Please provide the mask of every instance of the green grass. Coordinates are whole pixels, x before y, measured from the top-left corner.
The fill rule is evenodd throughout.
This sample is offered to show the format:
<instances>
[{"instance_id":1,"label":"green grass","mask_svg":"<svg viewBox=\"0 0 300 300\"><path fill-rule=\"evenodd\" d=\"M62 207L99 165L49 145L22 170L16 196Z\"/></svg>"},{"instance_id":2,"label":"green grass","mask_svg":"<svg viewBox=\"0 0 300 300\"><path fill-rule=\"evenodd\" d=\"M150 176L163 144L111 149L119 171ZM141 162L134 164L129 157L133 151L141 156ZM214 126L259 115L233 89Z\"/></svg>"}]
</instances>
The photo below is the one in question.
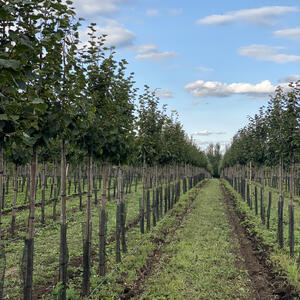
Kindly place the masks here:
<instances>
[{"instance_id":1,"label":"green grass","mask_svg":"<svg viewBox=\"0 0 300 300\"><path fill-rule=\"evenodd\" d=\"M141 299L252 299L249 295L249 281L246 271L238 269L236 263L236 258L234 250L238 245L236 238L233 234L228 223L219 183L217 180L210 180L206 186L201 189L194 203L194 208L175 235L176 236L169 236L171 243L163 250L162 263L151 277L147 280L144 293Z\"/></svg>"},{"instance_id":2,"label":"green grass","mask_svg":"<svg viewBox=\"0 0 300 300\"><path fill-rule=\"evenodd\" d=\"M108 266L110 270L107 275L103 278L96 276L96 272L94 271L95 274L91 289L94 293L90 299L119 299L119 295L123 293L125 287L131 287L133 283L136 279L139 273L138 271L144 266L148 258L156 247L154 240L159 239L163 237L163 232L165 232L172 229L178 222L177 216L183 213L191 203L191 195L195 194L195 189L191 189L185 194L181 196L179 201L174 206L172 210L168 211L166 215L157 223L157 226L152 228L151 231L142 235L137 227L128 232L127 237L129 252L124 256L121 264L117 264L111 259ZM115 247L113 243L110 247L111 248Z\"/></svg>"},{"instance_id":3,"label":"green grass","mask_svg":"<svg viewBox=\"0 0 300 300\"><path fill-rule=\"evenodd\" d=\"M59 238L60 232L59 221L60 203L58 200L57 209L58 216L56 221L49 219L46 220L46 227L41 226L41 224L37 223L35 236L34 253L34 288L37 286L47 286L49 292L55 284L58 272L59 262ZM24 244L22 237L13 242L7 242L6 253L6 269L4 289L4 299L21 299L22 291L21 287L22 285L19 269L20 258ZM85 208L79 212L79 197L71 197L67 202L68 227L67 236L70 261L75 258L81 257L82 253L82 222L85 222L86 216ZM127 204L127 224L137 217L139 213L139 199L141 196L141 190L139 186L137 193L125 195L125 200ZM107 201L108 225L107 223L108 236L110 236L115 230L116 200ZM92 249L98 249L98 238L99 222L98 207L93 204L92 215L93 230L92 235ZM25 236L28 216L28 209L17 213L17 221L20 231L16 230L19 237ZM10 220L11 216L8 215L3 217L4 228L10 227ZM47 205L45 209L47 216L52 215L52 205ZM41 208L36 208L36 220L40 220ZM86 196L83 196L83 203L86 204Z\"/></svg>"},{"instance_id":4,"label":"green grass","mask_svg":"<svg viewBox=\"0 0 300 300\"><path fill-rule=\"evenodd\" d=\"M60 228L59 224L60 202L58 199L57 208L57 220L52 221L52 202L45 207L46 221L45 227L40 223L41 213L41 207L36 207L36 223L34 253L34 285L33 290L38 289L44 289L45 294L42 299L53 299L55 292L59 287L56 288L59 264L59 244ZM4 289L4 299L22 299L22 283L19 269L20 259L24 245L23 239L26 235L27 231L28 209L22 211L17 212L17 218L16 223L18 227L16 230L17 238L12 242L9 230L11 219L10 214L3 216L3 227L6 231L6 269ZM86 210L79 211L79 196L67 198L67 208L68 228L67 235L69 254L69 263L68 272L70 277L68 294L70 295L70 299L76 299L80 293L82 274L81 258L83 250L82 243L82 224L86 219ZM98 207L93 203L92 216L92 251L94 255L92 259L91 282L92 289L94 289L103 279L97 275L98 259L98 240L99 222ZM125 196L127 214L126 221L126 226L139 216L139 203L141 196L141 186L139 183L137 193L132 193ZM132 266L129 273L127 267L123 270L128 273L128 278L135 278L136 275L135 270L144 264L149 248L146 241L146 248L141 248L131 255L129 254L126 259ZM108 219L107 226L108 238L115 233L116 200L107 201L107 207ZM150 233L141 236L138 225L127 233L127 238L128 248L134 248L145 236L149 236ZM116 267L115 258L115 243L110 243L106 249L108 259L107 266L109 271ZM106 284L101 288L105 292L108 288L109 294L113 295L117 290L111 291L110 284ZM114 278L115 274L111 272L105 279L108 282ZM84 195L82 203L86 203L86 195ZM38 193L37 198L37 202L41 201ZM100 198L100 192L98 192L98 198ZM77 261L76 266L73 261ZM78 268L78 260L80 265Z\"/></svg>"},{"instance_id":5,"label":"green grass","mask_svg":"<svg viewBox=\"0 0 300 300\"><path fill-rule=\"evenodd\" d=\"M299 204L295 203L295 257L290 257L289 253L288 240L288 199L285 199L284 210L284 227L285 247L282 249L279 248L277 237L277 221L278 217L277 212L277 204L279 197L279 193L276 189L265 187L264 196L266 209L269 189L272 191L272 205L270 223L270 229L267 229L266 225L263 225L260 218L260 196L258 199L258 204L259 208L257 217L253 207L252 211L247 204L242 198L238 192L234 190L226 180L222 180L228 189L229 189L236 200L237 210L245 216L243 224L247 226L247 230L252 234L256 235L257 239L262 241L265 245L269 246L270 252L269 254L271 262L276 270L281 273L283 272L282 276L286 277L289 283L293 285L300 292L300 269L297 265L297 260L300 250L300 209ZM254 193L253 191L252 200L254 204ZM261 185L256 183L258 187Z\"/></svg>"},{"instance_id":6,"label":"green grass","mask_svg":"<svg viewBox=\"0 0 300 300\"><path fill-rule=\"evenodd\" d=\"M264 189L265 215L267 221L267 210L269 195L270 190L272 194L272 201L270 217L270 229L265 232L265 237L267 243L277 248L278 246L277 238L278 216L278 210L279 190L265 185ZM295 248L295 252L296 254L300 252L300 197L295 195L294 210ZM284 225L283 224L285 244L284 247L281 251L287 255L289 254L288 239L288 225L289 221L288 212L288 208L290 200L288 192L285 190L283 191L284 201L283 219ZM261 184L255 182L256 187L257 185L258 197L258 215L260 215L260 192ZM251 196L252 194L253 208L254 206L254 183L253 184L252 191ZM258 217L258 222L260 219Z\"/></svg>"}]
</instances>

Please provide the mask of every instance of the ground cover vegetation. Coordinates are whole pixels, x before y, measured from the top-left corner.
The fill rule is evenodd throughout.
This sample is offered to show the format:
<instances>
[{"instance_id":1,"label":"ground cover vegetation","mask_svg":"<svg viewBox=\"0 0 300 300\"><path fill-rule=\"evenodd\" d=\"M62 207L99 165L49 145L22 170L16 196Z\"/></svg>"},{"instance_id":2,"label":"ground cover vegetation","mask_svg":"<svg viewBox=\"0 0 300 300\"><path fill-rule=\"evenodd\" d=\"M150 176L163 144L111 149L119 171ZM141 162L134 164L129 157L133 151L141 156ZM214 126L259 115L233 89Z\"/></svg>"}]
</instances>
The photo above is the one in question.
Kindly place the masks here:
<instances>
[{"instance_id":1,"label":"ground cover vegetation","mask_svg":"<svg viewBox=\"0 0 300 300\"><path fill-rule=\"evenodd\" d=\"M165 107L159 108L159 100L148 86L140 93L134 86L134 74L128 72L126 60L116 60L114 47L108 48L104 46L105 36L96 36L95 24L89 25L89 42L83 43L79 38L80 19L75 14L71 1L45 1L8 0L0 3L0 185L0 299L35 299L53 293L60 299L66 299L78 295L87 296L96 283L95 278L104 277L109 269L108 255L115 255L116 264L121 262L123 253L128 251L126 233L138 223L140 234L147 232L168 212L179 199L180 194L185 193L208 174L208 161L206 156L185 134L176 114L168 115Z\"/></svg>"},{"instance_id":2,"label":"ground cover vegetation","mask_svg":"<svg viewBox=\"0 0 300 300\"><path fill-rule=\"evenodd\" d=\"M222 176L227 179L248 205L252 223L262 224L251 229L258 232L261 237L274 251L273 256L276 265L280 265L287 273L291 281L299 288L300 242L299 220L300 180L299 173L300 151L300 82L291 82L288 89L277 88L275 95L270 98L267 107L262 107L255 116L249 118L249 124L243 128L234 136L232 144L226 152L221 164Z\"/></svg>"},{"instance_id":3,"label":"ground cover vegetation","mask_svg":"<svg viewBox=\"0 0 300 300\"><path fill-rule=\"evenodd\" d=\"M186 215L181 225L174 236L168 236L166 242L167 246L162 250L159 266L153 267L153 274L145 281L142 299L253 299L253 292L249 278L246 270L242 265L237 263L241 258L238 250L240 246L236 236L233 232L226 215L226 207L221 189L220 183L216 178L208 181L203 187L200 187L193 201L190 213Z\"/></svg>"}]
</instances>

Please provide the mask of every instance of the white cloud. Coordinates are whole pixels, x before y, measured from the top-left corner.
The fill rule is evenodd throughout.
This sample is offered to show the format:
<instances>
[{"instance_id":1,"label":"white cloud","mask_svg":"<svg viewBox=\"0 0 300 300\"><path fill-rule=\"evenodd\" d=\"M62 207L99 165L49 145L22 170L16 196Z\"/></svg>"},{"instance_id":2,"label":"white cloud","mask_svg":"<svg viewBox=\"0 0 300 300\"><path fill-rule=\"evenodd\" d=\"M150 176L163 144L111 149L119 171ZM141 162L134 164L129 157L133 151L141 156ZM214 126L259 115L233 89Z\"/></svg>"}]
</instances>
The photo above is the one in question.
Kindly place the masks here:
<instances>
[{"instance_id":1,"label":"white cloud","mask_svg":"<svg viewBox=\"0 0 300 300\"><path fill-rule=\"evenodd\" d=\"M211 72L215 70L213 68L209 68L201 66L197 67L196 68L196 69L202 71L207 72Z\"/></svg>"},{"instance_id":2,"label":"white cloud","mask_svg":"<svg viewBox=\"0 0 300 300\"><path fill-rule=\"evenodd\" d=\"M239 54L243 56L247 56L258 60L265 61L270 61L278 63L296 62L300 61L300 56L298 55L294 55L279 53L279 50L286 49L283 47L273 47L265 45L259 45L253 44L255 45L244 46L246 47L241 47L238 51Z\"/></svg>"},{"instance_id":3,"label":"white cloud","mask_svg":"<svg viewBox=\"0 0 300 300\"><path fill-rule=\"evenodd\" d=\"M176 57L178 54L175 52L160 52L158 49L157 45L153 44L149 43L151 44L133 45L129 45L128 49L132 50L138 54L135 56L136 60L147 60L158 61L162 61Z\"/></svg>"},{"instance_id":4,"label":"white cloud","mask_svg":"<svg viewBox=\"0 0 300 300\"><path fill-rule=\"evenodd\" d=\"M73 4L79 16L101 15L105 15L115 13L119 10L119 5L126 2L126 0L100 0L102 1L96 0L73 0Z\"/></svg>"},{"instance_id":5,"label":"white cloud","mask_svg":"<svg viewBox=\"0 0 300 300\"><path fill-rule=\"evenodd\" d=\"M300 80L300 75L296 74L292 74L287 76L286 77L279 80L280 83L286 83L295 82Z\"/></svg>"},{"instance_id":6,"label":"white cloud","mask_svg":"<svg viewBox=\"0 0 300 300\"><path fill-rule=\"evenodd\" d=\"M233 95L240 95L255 96L264 97L274 92L276 87L272 85L270 81L268 80L263 81L257 84L243 83L234 83L230 84L213 81L208 81L198 80L190 83L185 86L185 90L191 93L195 97L199 98L210 97L227 97Z\"/></svg>"},{"instance_id":7,"label":"white cloud","mask_svg":"<svg viewBox=\"0 0 300 300\"><path fill-rule=\"evenodd\" d=\"M155 91L155 95L160 98L172 98L174 97L173 92L168 89L158 89Z\"/></svg>"},{"instance_id":8,"label":"white cloud","mask_svg":"<svg viewBox=\"0 0 300 300\"><path fill-rule=\"evenodd\" d=\"M215 134L218 135L222 135L227 133L223 131L215 131L205 130L201 130L196 132L195 132L191 135L202 136L206 136Z\"/></svg>"},{"instance_id":9,"label":"white cloud","mask_svg":"<svg viewBox=\"0 0 300 300\"><path fill-rule=\"evenodd\" d=\"M135 58L138 60L147 60L158 61L162 61L174 58L175 57L178 55L176 52L165 52L153 51L151 52L145 53L136 55Z\"/></svg>"},{"instance_id":10,"label":"white cloud","mask_svg":"<svg viewBox=\"0 0 300 300\"><path fill-rule=\"evenodd\" d=\"M95 31L96 29L95 35L98 36L103 34L107 34L106 40L104 45L108 47L113 46L123 47L127 46L132 45L134 40L135 40L136 36L134 33L127 29L121 24L113 20L107 19L106 19L103 26L98 26L100 25L95 26ZM86 29L82 30L79 32L80 36L80 38L83 44L87 44L87 42L89 38L88 34L89 30L87 27Z\"/></svg>"},{"instance_id":11,"label":"white cloud","mask_svg":"<svg viewBox=\"0 0 300 300\"><path fill-rule=\"evenodd\" d=\"M139 53L144 53L153 52L157 51L157 46L155 44L151 44L152 43L148 44L144 44L136 46L134 46L132 47L136 53L141 54Z\"/></svg>"},{"instance_id":12,"label":"white cloud","mask_svg":"<svg viewBox=\"0 0 300 300\"><path fill-rule=\"evenodd\" d=\"M159 11L156 9L148 9L146 12L147 16L152 17L158 17L159 15Z\"/></svg>"},{"instance_id":13,"label":"white cloud","mask_svg":"<svg viewBox=\"0 0 300 300\"><path fill-rule=\"evenodd\" d=\"M175 8L170 9L168 10L169 14L173 16L177 16L182 14L183 10L182 8L177 8L179 9Z\"/></svg>"},{"instance_id":14,"label":"white cloud","mask_svg":"<svg viewBox=\"0 0 300 300\"><path fill-rule=\"evenodd\" d=\"M223 25L235 22L243 22L261 25L271 25L276 19L278 17L290 12L294 12L300 10L296 7L290 6L265 6L265 7L250 9L245 9L236 11L232 11L224 14L211 15L198 20L196 24L215 25Z\"/></svg>"},{"instance_id":15,"label":"white cloud","mask_svg":"<svg viewBox=\"0 0 300 300\"><path fill-rule=\"evenodd\" d=\"M300 40L300 27L296 27L298 28L293 28L280 30L274 31L273 34L278 37L282 37L296 40Z\"/></svg>"}]
</instances>

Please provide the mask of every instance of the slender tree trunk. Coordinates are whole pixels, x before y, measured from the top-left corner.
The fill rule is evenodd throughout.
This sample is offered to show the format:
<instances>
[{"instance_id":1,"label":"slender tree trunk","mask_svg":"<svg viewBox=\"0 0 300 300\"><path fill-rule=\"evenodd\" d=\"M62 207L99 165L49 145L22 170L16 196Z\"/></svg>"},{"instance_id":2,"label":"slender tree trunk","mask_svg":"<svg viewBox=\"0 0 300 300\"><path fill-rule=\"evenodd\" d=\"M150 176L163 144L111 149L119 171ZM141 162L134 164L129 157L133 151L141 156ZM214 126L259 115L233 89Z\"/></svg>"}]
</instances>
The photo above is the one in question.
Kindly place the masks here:
<instances>
[{"instance_id":1,"label":"slender tree trunk","mask_svg":"<svg viewBox=\"0 0 300 300\"><path fill-rule=\"evenodd\" d=\"M150 183L151 175L149 171L146 174L146 228L147 232L149 232L151 227L151 213L150 190Z\"/></svg>"},{"instance_id":2,"label":"slender tree trunk","mask_svg":"<svg viewBox=\"0 0 300 300\"><path fill-rule=\"evenodd\" d=\"M0 141L0 244L1 242L0 247L2 247L2 215L3 197L3 174L4 170L3 161L3 147Z\"/></svg>"},{"instance_id":3,"label":"slender tree trunk","mask_svg":"<svg viewBox=\"0 0 300 300\"><path fill-rule=\"evenodd\" d=\"M44 226L45 222L45 200L46 182L46 166L45 161L43 161L42 168L42 192L41 209L41 222Z\"/></svg>"},{"instance_id":4,"label":"slender tree trunk","mask_svg":"<svg viewBox=\"0 0 300 300\"><path fill-rule=\"evenodd\" d=\"M119 163L118 170L118 175L117 179L118 189L117 206L116 215L116 262L119 263L121 262L121 253L120 248L121 242L120 244L121 228L121 202L123 185L122 178L122 170L120 165Z\"/></svg>"},{"instance_id":5,"label":"slender tree trunk","mask_svg":"<svg viewBox=\"0 0 300 300\"><path fill-rule=\"evenodd\" d=\"M33 264L34 242L35 208L36 181L37 165L37 146L34 146L31 164L31 169L30 194L29 217L28 228L29 226L28 233L28 239L25 240L26 265L24 283L24 300L32 300L33 271Z\"/></svg>"},{"instance_id":6,"label":"slender tree trunk","mask_svg":"<svg viewBox=\"0 0 300 300\"><path fill-rule=\"evenodd\" d=\"M95 164L93 175L93 183L94 197L94 201L95 205L98 205L98 196L97 181L97 176L96 178L97 171L97 167Z\"/></svg>"},{"instance_id":7,"label":"slender tree trunk","mask_svg":"<svg viewBox=\"0 0 300 300\"><path fill-rule=\"evenodd\" d=\"M267 229L271 228L270 227L270 218L271 214L272 198L272 194L270 190L269 193L269 198L267 212Z\"/></svg>"},{"instance_id":8,"label":"slender tree trunk","mask_svg":"<svg viewBox=\"0 0 300 300\"><path fill-rule=\"evenodd\" d=\"M261 194L261 219L263 224L265 224L265 208L264 193L264 170L262 170L262 179Z\"/></svg>"},{"instance_id":9,"label":"slender tree trunk","mask_svg":"<svg viewBox=\"0 0 300 300\"><path fill-rule=\"evenodd\" d=\"M143 161L142 179L142 194L140 206L140 231L143 235L144 233L144 213L145 195L145 182L146 164L146 157L144 152Z\"/></svg>"},{"instance_id":10,"label":"slender tree trunk","mask_svg":"<svg viewBox=\"0 0 300 300\"><path fill-rule=\"evenodd\" d=\"M123 181L123 177L122 166L121 169L121 181L120 200L120 206L121 212L120 217L121 217L120 221L121 229L121 238L122 252L125 253L127 252L126 235L125 227L126 221L126 209L124 197Z\"/></svg>"},{"instance_id":11,"label":"slender tree trunk","mask_svg":"<svg viewBox=\"0 0 300 300\"><path fill-rule=\"evenodd\" d=\"M1 141L0 144L0 277L0 299L3 299L3 290L5 274L6 264L5 250L5 246L3 242L2 229L2 216L3 196L3 147Z\"/></svg>"},{"instance_id":12,"label":"slender tree trunk","mask_svg":"<svg viewBox=\"0 0 300 300\"><path fill-rule=\"evenodd\" d=\"M294 154L292 154L291 160L291 164L290 183L290 195L289 214L289 240L290 256L293 257L294 257L294 164L295 166L294 159Z\"/></svg>"},{"instance_id":13,"label":"slender tree trunk","mask_svg":"<svg viewBox=\"0 0 300 300\"><path fill-rule=\"evenodd\" d=\"M87 189L88 195L87 199L86 218L86 223L84 244L83 251L83 276L82 291L83 295L87 295L89 291L90 285L90 271L91 263L90 265L91 253L91 249L92 227L92 220L91 216L92 202L92 155L89 151L88 157L87 176Z\"/></svg>"},{"instance_id":14,"label":"slender tree trunk","mask_svg":"<svg viewBox=\"0 0 300 300\"><path fill-rule=\"evenodd\" d=\"M78 182L78 186L79 202L79 209L81 212L83 208L82 205L82 190L81 186L82 176L81 164L79 164L79 168L78 175L79 179Z\"/></svg>"},{"instance_id":15,"label":"slender tree trunk","mask_svg":"<svg viewBox=\"0 0 300 300\"><path fill-rule=\"evenodd\" d=\"M12 214L11 229L11 233L13 237L15 234L15 229L16 211L17 196L18 190L18 167L15 163L14 174L14 196L13 203Z\"/></svg>"},{"instance_id":16,"label":"slender tree trunk","mask_svg":"<svg viewBox=\"0 0 300 300\"><path fill-rule=\"evenodd\" d=\"M283 227L283 208L284 202L282 190L283 171L283 159L281 155L280 159L279 174L279 193L280 191L278 206L278 240L280 248L283 248L284 244Z\"/></svg>"},{"instance_id":17,"label":"slender tree trunk","mask_svg":"<svg viewBox=\"0 0 300 300\"><path fill-rule=\"evenodd\" d=\"M111 166L109 166L108 169L108 180L107 195L107 200L110 201L111 199L111 187L112 173Z\"/></svg>"},{"instance_id":18,"label":"slender tree trunk","mask_svg":"<svg viewBox=\"0 0 300 300\"><path fill-rule=\"evenodd\" d=\"M99 212L100 214L99 218L100 218L99 222L100 226L99 231L99 271L100 276L104 276L106 272L106 256L105 258L106 252L106 199L107 201L106 192L107 178L108 168L106 162L103 167L103 176L102 193Z\"/></svg>"},{"instance_id":19,"label":"slender tree trunk","mask_svg":"<svg viewBox=\"0 0 300 300\"><path fill-rule=\"evenodd\" d=\"M61 283L62 281L61 298L59 299L66 300L67 278L68 253L67 242L67 228L66 205L66 156L65 145L65 141L63 138L61 145L61 201L61 205L60 228L60 263L59 276Z\"/></svg>"},{"instance_id":20,"label":"slender tree trunk","mask_svg":"<svg viewBox=\"0 0 300 300\"><path fill-rule=\"evenodd\" d=\"M250 206L251 210L253 208L252 197L252 163L250 160L249 169L250 169L249 172L249 198Z\"/></svg>"},{"instance_id":21,"label":"slender tree trunk","mask_svg":"<svg viewBox=\"0 0 300 300\"><path fill-rule=\"evenodd\" d=\"M56 220L56 208L57 202L58 188L58 184L57 171L57 167L56 162L55 160L53 165L54 171L54 176L53 174L54 185L54 191L53 208L53 220Z\"/></svg>"}]
</instances>

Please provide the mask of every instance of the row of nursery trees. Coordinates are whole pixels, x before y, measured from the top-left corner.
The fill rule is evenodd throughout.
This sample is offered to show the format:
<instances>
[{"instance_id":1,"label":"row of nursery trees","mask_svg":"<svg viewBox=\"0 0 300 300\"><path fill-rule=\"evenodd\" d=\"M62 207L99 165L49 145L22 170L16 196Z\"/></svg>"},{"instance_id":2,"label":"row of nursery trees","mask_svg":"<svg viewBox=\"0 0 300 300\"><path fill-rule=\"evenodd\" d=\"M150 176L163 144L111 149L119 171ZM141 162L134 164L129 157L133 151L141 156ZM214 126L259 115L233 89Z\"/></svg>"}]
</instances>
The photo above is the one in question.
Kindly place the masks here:
<instances>
[{"instance_id":1,"label":"row of nursery trees","mask_svg":"<svg viewBox=\"0 0 300 300\"><path fill-rule=\"evenodd\" d=\"M176 114L167 115L165 106L160 110L157 97L146 85L143 94L138 95L138 91L134 86L133 73L127 75L126 60L116 61L114 49L105 47L105 36L97 36L94 23L89 26L89 41L85 44L80 41L78 31L81 19L77 19L71 1L44 1L7 0L0 3L0 99L0 225L3 203L4 165L13 164L16 170L30 162L29 216L28 223L28 233L25 243L26 265L24 277L24 299L32 299L33 262L35 223L36 182L39 161L42 167L47 163L60 162L60 199L61 203L60 222L61 237L60 256L60 280L63 286L62 299L66 298L67 270L67 220L66 201L67 165L87 160L87 188L85 258L89 261L91 240L92 178L93 161L101 162L105 175L108 164L118 166L118 179L122 182L122 166L129 165L157 166L155 165L186 164L206 168L208 163L205 154L198 149L184 132ZM4 229L0 227L0 240L1 258L5 257L3 234ZM100 201L101 220L105 221L105 201ZM84 270L85 276L89 277L89 262ZM144 212L141 208L141 220ZM88 284L84 293L88 291Z\"/></svg>"},{"instance_id":2,"label":"row of nursery trees","mask_svg":"<svg viewBox=\"0 0 300 300\"><path fill-rule=\"evenodd\" d=\"M252 209L251 188L251 182L253 178L260 181L262 187L261 196L261 214L262 222L265 223L265 206L263 196L263 190L266 184L279 189L277 228L277 237L280 248L284 248L284 187L289 193L288 215L289 233L289 239L288 243L290 251L290 255L294 257L294 203L295 191L299 196L299 178L297 165L300 161L300 81L290 83L288 88L284 89L279 86L276 90L275 94L270 99L267 106L260 108L259 113L254 116L249 118L249 124L237 132L230 147L226 152L222 161L222 171L223 175L229 178L232 182L238 180L239 189L245 195L245 187L240 188L241 181L244 186L247 178L250 198L248 200ZM270 199L267 213L270 218Z\"/></svg>"}]
</instances>

